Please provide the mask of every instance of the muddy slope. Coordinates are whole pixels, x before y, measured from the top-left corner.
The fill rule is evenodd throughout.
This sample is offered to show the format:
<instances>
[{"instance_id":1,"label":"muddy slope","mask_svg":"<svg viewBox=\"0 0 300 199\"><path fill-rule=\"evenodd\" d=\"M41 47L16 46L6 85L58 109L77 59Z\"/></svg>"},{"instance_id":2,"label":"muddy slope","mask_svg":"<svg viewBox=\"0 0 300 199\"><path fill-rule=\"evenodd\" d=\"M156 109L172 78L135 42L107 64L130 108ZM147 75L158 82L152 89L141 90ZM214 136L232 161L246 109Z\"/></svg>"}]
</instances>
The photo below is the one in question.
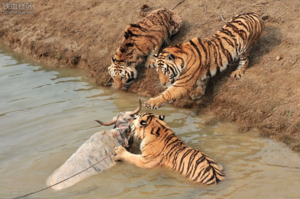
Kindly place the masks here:
<instances>
[{"instance_id":1,"label":"muddy slope","mask_svg":"<svg viewBox=\"0 0 300 199\"><path fill-rule=\"evenodd\" d=\"M229 78L229 73L234 70L235 64L227 72L217 76L210 82L206 96L196 102L192 102L188 99L179 100L175 105L185 107L198 106L201 111L209 109L213 110L219 118L240 122L243 131L253 127L258 129L262 135L280 140L288 144L295 150L300 150L300 71L299 67L300 53L299 37L300 23L300 1L296 0L284 1L277 0L239 1L206 1L190 0L183 3L174 10L182 16L184 23L179 33L172 38L171 44L182 43L196 36L207 37L213 34L225 24L220 17L221 13L226 20L236 14L255 11L266 18L266 30L258 44L254 46L250 58L250 67L241 80L235 81ZM172 8L176 5L171 0L153 1L124 1L118 0L106 1L90 0L82 1L76 0L54 1L49 0L45 1L31 0L33 4L34 14L20 14L6 15L1 12L0 17L0 41L15 50L51 67L79 67L90 71L91 76L100 85L104 85L108 78L107 68L110 64L110 59L120 42L126 25L142 20L138 13L139 7L145 3L151 6ZM159 84L155 70L140 68L138 80L128 90L146 96L154 96L163 90ZM1 4L8 2L1 0ZM275 59L279 56L280 60Z\"/></svg>"}]
</instances>

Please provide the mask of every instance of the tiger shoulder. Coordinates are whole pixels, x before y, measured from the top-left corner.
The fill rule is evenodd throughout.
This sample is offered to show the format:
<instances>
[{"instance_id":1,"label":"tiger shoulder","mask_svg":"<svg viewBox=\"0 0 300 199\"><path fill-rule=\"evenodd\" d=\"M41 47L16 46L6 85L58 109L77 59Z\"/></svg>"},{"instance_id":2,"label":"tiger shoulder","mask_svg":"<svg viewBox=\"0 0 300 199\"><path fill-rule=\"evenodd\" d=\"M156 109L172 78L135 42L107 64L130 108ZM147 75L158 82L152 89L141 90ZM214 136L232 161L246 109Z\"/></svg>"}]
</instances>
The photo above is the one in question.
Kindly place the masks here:
<instances>
[{"instance_id":1,"label":"tiger shoulder","mask_svg":"<svg viewBox=\"0 0 300 199\"><path fill-rule=\"evenodd\" d=\"M199 99L204 95L209 79L218 73L224 71L228 66L230 64L236 61L240 61L237 68L231 75L232 78L239 79L243 76L246 69L249 63L249 54L252 47L260 38L264 29L264 23L257 13L247 13L245 14L241 14L234 17L212 36L208 38L194 38L185 43L172 46L163 49L161 53L155 55L156 59L156 69L158 73L161 84L168 88L162 94L145 102L145 106L149 108L158 108L164 105L189 94L191 99Z\"/></svg>"}]
</instances>

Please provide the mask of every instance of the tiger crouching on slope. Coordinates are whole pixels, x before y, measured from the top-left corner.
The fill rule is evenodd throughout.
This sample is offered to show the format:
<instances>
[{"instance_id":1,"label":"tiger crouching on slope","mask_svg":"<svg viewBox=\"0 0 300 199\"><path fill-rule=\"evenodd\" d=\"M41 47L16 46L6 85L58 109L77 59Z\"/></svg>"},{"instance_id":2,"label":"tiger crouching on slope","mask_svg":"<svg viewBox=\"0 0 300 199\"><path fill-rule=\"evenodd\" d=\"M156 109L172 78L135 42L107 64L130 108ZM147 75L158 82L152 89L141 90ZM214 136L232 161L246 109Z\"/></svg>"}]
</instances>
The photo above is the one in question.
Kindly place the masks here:
<instances>
[{"instance_id":1,"label":"tiger crouching on slope","mask_svg":"<svg viewBox=\"0 0 300 199\"><path fill-rule=\"evenodd\" d=\"M239 60L239 64L236 70L231 75L232 78L238 79L242 76L248 65L249 59L249 53L252 46L259 40L264 28L264 23L258 15L253 13L239 14L229 21L224 27L211 37L206 39L194 38L188 42L181 44L165 48L159 55L155 55L157 58L156 66L161 84L169 88L160 95L145 102L145 106L149 108L158 108L179 98L189 94L192 99L199 99L205 92L208 80L219 71L224 71L230 63Z\"/></svg>"},{"instance_id":2,"label":"tiger crouching on slope","mask_svg":"<svg viewBox=\"0 0 300 199\"><path fill-rule=\"evenodd\" d=\"M220 167L211 159L203 153L184 144L164 122L164 116L157 116L151 113L141 113L130 122L133 135L141 140L140 148L142 153L141 155L132 154L122 147L117 147L115 151L114 158L116 160L122 160L133 164L142 168L153 168L163 166L174 170L184 175L194 181L208 185L213 185L225 178L225 176Z\"/></svg>"},{"instance_id":3,"label":"tiger crouching on slope","mask_svg":"<svg viewBox=\"0 0 300 199\"><path fill-rule=\"evenodd\" d=\"M143 20L136 24L130 24L126 29L123 38L121 46L117 50L115 54L112 58L112 63L108 70L111 77L114 81L114 84L117 89L127 88L133 80L137 78L137 72L135 68L138 65L146 62L145 67L155 67L156 62L153 55L158 53L163 43L169 44L169 38L176 33L177 33L181 26L182 20L180 16L176 13L167 9L163 8L155 10L149 13L142 11L149 6L145 5L141 9L140 14L145 17Z\"/></svg>"}]
</instances>

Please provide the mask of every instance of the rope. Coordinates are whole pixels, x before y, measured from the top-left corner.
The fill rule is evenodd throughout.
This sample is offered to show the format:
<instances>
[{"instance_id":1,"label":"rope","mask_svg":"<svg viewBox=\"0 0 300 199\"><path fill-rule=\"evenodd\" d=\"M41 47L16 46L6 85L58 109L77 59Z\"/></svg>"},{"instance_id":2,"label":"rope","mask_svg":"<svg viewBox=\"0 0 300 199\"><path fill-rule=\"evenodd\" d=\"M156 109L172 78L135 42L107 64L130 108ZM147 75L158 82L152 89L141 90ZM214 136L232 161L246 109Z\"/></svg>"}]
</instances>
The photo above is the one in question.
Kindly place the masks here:
<instances>
[{"instance_id":1,"label":"rope","mask_svg":"<svg viewBox=\"0 0 300 199\"><path fill-rule=\"evenodd\" d=\"M174 8L170 10L173 10L185 1L186 0L182 0L182 1L178 3L175 7L172 7Z\"/></svg>"},{"instance_id":2,"label":"rope","mask_svg":"<svg viewBox=\"0 0 300 199\"><path fill-rule=\"evenodd\" d=\"M13 199L17 199L29 196L30 195L34 195L32 194L38 193L40 192L48 189L59 184L68 180L71 178L72 178L87 170L91 168L97 164L101 162L114 153L112 152L110 153L100 160L94 164L87 168L67 178L54 184L50 186L48 186L44 188L37 191L32 192L24 195L13 198Z\"/></svg>"}]
</instances>

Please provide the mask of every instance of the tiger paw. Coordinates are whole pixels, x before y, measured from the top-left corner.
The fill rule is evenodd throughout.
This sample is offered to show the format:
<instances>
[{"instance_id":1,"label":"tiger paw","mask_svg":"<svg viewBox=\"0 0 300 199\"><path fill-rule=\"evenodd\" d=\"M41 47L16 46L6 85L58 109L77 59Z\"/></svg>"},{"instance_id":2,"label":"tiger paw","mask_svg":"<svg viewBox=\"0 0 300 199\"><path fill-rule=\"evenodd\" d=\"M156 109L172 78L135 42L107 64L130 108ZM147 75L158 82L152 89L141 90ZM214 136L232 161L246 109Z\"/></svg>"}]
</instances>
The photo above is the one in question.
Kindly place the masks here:
<instances>
[{"instance_id":1,"label":"tiger paw","mask_svg":"<svg viewBox=\"0 0 300 199\"><path fill-rule=\"evenodd\" d=\"M116 147L113 154L113 157L115 161L119 161L124 160L125 152L126 154L126 149L124 147L120 146L118 147Z\"/></svg>"},{"instance_id":2,"label":"tiger paw","mask_svg":"<svg viewBox=\"0 0 300 199\"><path fill-rule=\"evenodd\" d=\"M148 68L155 68L156 66L156 62L155 58L148 58L145 64L145 67Z\"/></svg>"},{"instance_id":3,"label":"tiger paw","mask_svg":"<svg viewBox=\"0 0 300 199\"><path fill-rule=\"evenodd\" d=\"M203 89L197 88L195 90L191 91L190 96L191 99L194 100L200 99L204 94L204 93Z\"/></svg>"},{"instance_id":4,"label":"tiger paw","mask_svg":"<svg viewBox=\"0 0 300 199\"><path fill-rule=\"evenodd\" d=\"M231 78L235 79L239 79L243 76L243 72L241 70L237 70L231 73Z\"/></svg>"},{"instance_id":5,"label":"tiger paw","mask_svg":"<svg viewBox=\"0 0 300 199\"><path fill-rule=\"evenodd\" d=\"M152 98L144 102L144 106L147 108L152 109L157 109L161 107L163 105L159 102L158 102L157 98Z\"/></svg>"}]
</instances>

